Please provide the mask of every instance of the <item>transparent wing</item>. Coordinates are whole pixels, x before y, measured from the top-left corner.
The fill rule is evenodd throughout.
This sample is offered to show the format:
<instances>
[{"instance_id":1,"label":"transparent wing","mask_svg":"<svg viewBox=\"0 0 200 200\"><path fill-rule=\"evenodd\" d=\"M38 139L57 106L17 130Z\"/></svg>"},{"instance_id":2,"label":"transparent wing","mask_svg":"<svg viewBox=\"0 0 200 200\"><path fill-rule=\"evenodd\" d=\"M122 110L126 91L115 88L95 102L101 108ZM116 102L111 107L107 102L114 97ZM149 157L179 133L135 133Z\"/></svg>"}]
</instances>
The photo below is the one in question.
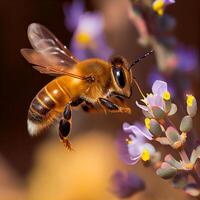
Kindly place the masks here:
<instances>
[{"instance_id":1,"label":"transparent wing","mask_svg":"<svg viewBox=\"0 0 200 200\"><path fill-rule=\"evenodd\" d=\"M68 68L64 67L66 66L58 65L52 65L51 59L47 59L46 54L44 54L40 52L38 52L33 49L21 49L21 52L22 54L29 63L34 64L33 68L37 70L41 73L58 76L61 75L63 75L67 73L72 65L68 65Z\"/></svg>"},{"instance_id":2,"label":"transparent wing","mask_svg":"<svg viewBox=\"0 0 200 200\"><path fill-rule=\"evenodd\" d=\"M50 59L46 59L46 55L43 54L34 50L35 49L21 49L21 52L22 54L26 59L29 63L34 64L33 68L37 70L41 73L47 74L55 76L67 75L71 77L76 78L83 80L88 80L92 77L88 76L87 78L87 76L85 77L70 73L69 67L67 68L63 66L55 66L50 64L52 63L48 60Z\"/></svg>"},{"instance_id":3,"label":"transparent wing","mask_svg":"<svg viewBox=\"0 0 200 200\"><path fill-rule=\"evenodd\" d=\"M52 73L56 75L57 74L65 74L70 68L70 66L72 66L79 62L79 60L73 56L66 46L65 46L58 40L54 34L50 32L47 28L42 25L35 23L32 24L28 26L28 37L33 48L34 49L21 49L21 52L28 62L38 66L34 68L39 69L40 72L42 68L43 73L47 73L51 74Z\"/></svg>"}]
</instances>

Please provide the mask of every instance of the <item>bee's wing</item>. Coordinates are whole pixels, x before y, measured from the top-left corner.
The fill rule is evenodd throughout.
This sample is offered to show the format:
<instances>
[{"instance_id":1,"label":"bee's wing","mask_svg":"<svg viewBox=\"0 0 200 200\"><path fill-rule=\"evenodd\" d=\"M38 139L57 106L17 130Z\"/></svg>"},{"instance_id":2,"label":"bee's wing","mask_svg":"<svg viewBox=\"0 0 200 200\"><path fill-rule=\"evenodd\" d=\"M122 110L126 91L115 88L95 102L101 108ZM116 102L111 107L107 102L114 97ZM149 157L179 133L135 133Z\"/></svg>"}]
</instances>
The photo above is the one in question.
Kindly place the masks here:
<instances>
[{"instance_id":1,"label":"bee's wing","mask_svg":"<svg viewBox=\"0 0 200 200\"><path fill-rule=\"evenodd\" d=\"M64 74L74 65L79 62L79 60L73 56L69 50L58 40L54 34L50 32L47 28L42 25L35 23L32 24L28 26L28 37L33 48L34 49L21 49L21 53L26 59L29 63L36 65L34 68L43 73L58 75L60 75Z\"/></svg>"}]
</instances>

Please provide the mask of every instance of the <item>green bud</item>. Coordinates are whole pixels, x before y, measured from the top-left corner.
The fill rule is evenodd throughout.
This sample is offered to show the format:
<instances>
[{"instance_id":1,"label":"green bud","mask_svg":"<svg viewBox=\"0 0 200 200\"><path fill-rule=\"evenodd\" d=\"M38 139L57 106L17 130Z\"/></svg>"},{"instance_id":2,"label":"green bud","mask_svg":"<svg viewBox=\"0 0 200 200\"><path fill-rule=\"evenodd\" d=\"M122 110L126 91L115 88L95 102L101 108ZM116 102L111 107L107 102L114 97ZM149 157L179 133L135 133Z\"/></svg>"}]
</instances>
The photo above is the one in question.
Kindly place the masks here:
<instances>
[{"instance_id":1,"label":"green bud","mask_svg":"<svg viewBox=\"0 0 200 200\"><path fill-rule=\"evenodd\" d=\"M151 119L150 122L150 127L149 131L151 132L153 136L158 137L162 134L162 130L160 125L155 119Z\"/></svg>"},{"instance_id":2,"label":"green bud","mask_svg":"<svg viewBox=\"0 0 200 200\"><path fill-rule=\"evenodd\" d=\"M169 179L175 176L177 172L177 169L173 167L169 166L170 167L163 168L159 168L156 172L157 175L164 179Z\"/></svg>"},{"instance_id":3,"label":"green bud","mask_svg":"<svg viewBox=\"0 0 200 200\"><path fill-rule=\"evenodd\" d=\"M179 133L175 128L170 126L170 127L167 128L166 133L166 137L172 142L170 143L174 143L178 141L179 141L180 137Z\"/></svg>"},{"instance_id":4,"label":"green bud","mask_svg":"<svg viewBox=\"0 0 200 200\"><path fill-rule=\"evenodd\" d=\"M161 108L157 106L153 106L152 109L153 114L155 118L159 120L164 118L165 114L165 113Z\"/></svg>"},{"instance_id":5,"label":"green bud","mask_svg":"<svg viewBox=\"0 0 200 200\"><path fill-rule=\"evenodd\" d=\"M195 97L191 95L190 94L188 97L189 100L189 96L192 96L190 97L191 99L189 102L187 99L187 113L192 117L194 117L196 115L197 111L197 102Z\"/></svg>"},{"instance_id":6,"label":"green bud","mask_svg":"<svg viewBox=\"0 0 200 200\"><path fill-rule=\"evenodd\" d=\"M192 129L193 123L192 117L188 115L184 117L183 118L180 125L180 130L183 132L188 132Z\"/></svg>"}]
</instances>

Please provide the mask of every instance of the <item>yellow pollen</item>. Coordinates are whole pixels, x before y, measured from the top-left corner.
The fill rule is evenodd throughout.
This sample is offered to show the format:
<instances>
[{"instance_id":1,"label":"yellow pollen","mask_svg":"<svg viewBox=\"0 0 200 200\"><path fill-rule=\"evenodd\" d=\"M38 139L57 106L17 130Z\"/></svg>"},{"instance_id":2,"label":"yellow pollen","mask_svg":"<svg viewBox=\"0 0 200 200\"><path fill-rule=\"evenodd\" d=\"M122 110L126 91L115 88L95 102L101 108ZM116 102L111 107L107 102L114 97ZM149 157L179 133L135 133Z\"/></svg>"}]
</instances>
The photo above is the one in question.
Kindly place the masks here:
<instances>
[{"instance_id":1,"label":"yellow pollen","mask_svg":"<svg viewBox=\"0 0 200 200\"><path fill-rule=\"evenodd\" d=\"M185 166L184 167L189 170L192 170L194 166L192 163L187 163L183 165Z\"/></svg>"},{"instance_id":2,"label":"yellow pollen","mask_svg":"<svg viewBox=\"0 0 200 200\"><path fill-rule=\"evenodd\" d=\"M163 95L163 99L166 100L170 100L171 96L169 91L165 91Z\"/></svg>"},{"instance_id":3,"label":"yellow pollen","mask_svg":"<svg viewBox=\"0 0 200 200\"><path fill-rule=\"evenodd\" d=\"M162 0L157 0L153 3L153 7L152 5L154 11L156 11L159 15L163 15L164 13L164 1Z\"/></svg>"},{"instance_id":4,"label":"yellow pollen","mask_svg":"<svg viewBox=\"0 0 200 200\"><path fill-rule=\"evenodd\" d=\"M126 139L127 144L131 144L132 142L133 141L129 138Z\"/></svg>"},{"instance_id":5,"label":"yellow pollen","mask_svg":"<svg viewBox=\"0 0 200 200\"><path fill-rule=\"evenodd\" d=\"M187 95L187 104L190 108L193 104L194 96L192 95Z\"/></svg>"},{"instance_id":6,"label":"yellow pollen","mask_svg":"<svg viewBox=\"0 0 200 200\"><path fill-rule=\"evenodd\" d=\"M142 153L141 158L144 162L145 160L145 162L150 160L150 153L148 149L144 149Z\"/></svg>"},{"instance_id":7,"label":"yellow pollen","mask_svg":"<svg viewBox=\"0 0 200 200\"><path fill-rule=\"evenodd\" d=\"M90 41L91 43L91 36L86 32L80 32L80 33L76 35L76 40L79 44L83 45L87 45Z\"/></svg>"},{"instance_id":8,"label":"yellow pollen","mask_svg":"<svg viewBox=\"0 0 200 200\"><path fill-rule=\"evenodd\" d=\"M149 118L145 118L145 125L148 130L150 129L150 119Z\"/></svg>"}]
</instances>

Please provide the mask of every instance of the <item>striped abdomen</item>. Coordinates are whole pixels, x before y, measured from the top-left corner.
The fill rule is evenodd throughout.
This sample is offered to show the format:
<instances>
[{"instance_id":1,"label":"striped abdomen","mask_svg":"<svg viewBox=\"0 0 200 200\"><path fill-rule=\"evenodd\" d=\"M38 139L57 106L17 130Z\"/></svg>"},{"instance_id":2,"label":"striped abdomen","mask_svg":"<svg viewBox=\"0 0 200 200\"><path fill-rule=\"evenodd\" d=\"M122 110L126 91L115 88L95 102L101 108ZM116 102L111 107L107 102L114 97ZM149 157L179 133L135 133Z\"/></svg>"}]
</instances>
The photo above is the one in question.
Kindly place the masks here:
<instances>
[{"instance_id":1,"label":"striped abdomen","mask_svg":"<svg viewBox=\"0 0 200 200\"><path fill-rule=\"evenodd\" d=\"M55 79L45 86L35 97L31 103L28 113L28 129L30 134L33 135L37 134L39 132L45 128L49 125L57 118L59 114L63 112L64 108L64 107L70 100L70 92L66 87L62 87L62 81L59 80L61 79Z\"/></svg>"}]
</instances>

